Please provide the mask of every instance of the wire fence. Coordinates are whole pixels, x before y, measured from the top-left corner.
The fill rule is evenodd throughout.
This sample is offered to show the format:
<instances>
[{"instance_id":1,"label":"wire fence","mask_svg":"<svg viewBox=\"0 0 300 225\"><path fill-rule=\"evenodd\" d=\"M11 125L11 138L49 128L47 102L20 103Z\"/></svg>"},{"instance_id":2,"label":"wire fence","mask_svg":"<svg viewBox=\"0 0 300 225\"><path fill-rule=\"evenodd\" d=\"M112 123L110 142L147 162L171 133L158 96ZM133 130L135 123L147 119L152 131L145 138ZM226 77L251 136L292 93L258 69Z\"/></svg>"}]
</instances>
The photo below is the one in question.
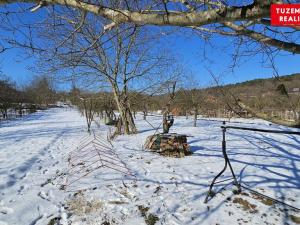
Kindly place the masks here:
<instances>
[{"instance_id":1,"label":"wire fence","mask_svg":"<svg viewBox=\"0 0 300 225\"><path fill-rule=\"evenodd\" d=\"M110 173L110 176L114 176L117 174L123 176L134 176L132 172L117 153L114 147L110 142L98 135L92 132L92 133L84 137L79 143L75 150L70 153L68 159L68 168L66 172L62 176L60 184L62 189L68 191L72 191L81 190L84 188L92 188L88 187L95 181L90 180L92 174L97 174L97 176L106 173ZM98 182L102 182L99 179Z\"/></svg>"}]
</instances>

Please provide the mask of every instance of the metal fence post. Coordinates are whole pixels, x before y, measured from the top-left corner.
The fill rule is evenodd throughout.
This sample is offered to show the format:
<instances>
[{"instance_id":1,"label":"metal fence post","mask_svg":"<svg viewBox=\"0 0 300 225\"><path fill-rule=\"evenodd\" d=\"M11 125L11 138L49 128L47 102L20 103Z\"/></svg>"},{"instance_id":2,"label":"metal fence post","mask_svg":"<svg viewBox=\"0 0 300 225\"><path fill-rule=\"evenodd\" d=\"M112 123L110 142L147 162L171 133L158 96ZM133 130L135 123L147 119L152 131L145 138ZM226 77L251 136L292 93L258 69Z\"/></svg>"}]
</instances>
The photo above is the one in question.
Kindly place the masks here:
<instances>
[{"instance_id":1,"label":"metal fence post","mask_svg":"<svg viewBox=\"0 0 300 225\"><path fill-rule=\"evenodd\" d=\"M208 201L209 196L213 196L212 187L213 189L214 184L215 184L217 179L224 173L227 167L228 164L233 178L234 180L234 186L235 184L238 188L238 192L242 191L241 190L241 187L237 180L232 167L226 151L226 130L225 121L223 121L222 132L222 152L225 162L224 168L219 173L212 181L210 185L209 190L206 196L204 203L207 203Z\"/></svg>"}]
</instances>

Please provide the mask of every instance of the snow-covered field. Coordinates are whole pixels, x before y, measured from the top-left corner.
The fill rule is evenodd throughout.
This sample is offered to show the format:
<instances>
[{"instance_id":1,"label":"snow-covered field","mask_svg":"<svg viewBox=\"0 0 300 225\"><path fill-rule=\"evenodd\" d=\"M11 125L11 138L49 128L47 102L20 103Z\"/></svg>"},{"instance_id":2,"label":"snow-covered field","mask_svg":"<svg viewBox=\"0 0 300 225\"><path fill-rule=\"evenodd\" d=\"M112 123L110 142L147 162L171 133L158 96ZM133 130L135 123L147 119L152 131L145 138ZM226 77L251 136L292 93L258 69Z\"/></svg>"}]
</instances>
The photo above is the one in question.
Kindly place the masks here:
<instances>
[{"instance_id":1,"label":"snow-covered field","mask_svg":"<svg viewBox=\"0 0 300 225\"><path fill-rule=\"evenodd\" d=\"M221 121L199 120L196 128L192 127L193 121L182 117L176 119L171 131L187 135L193 154L184 158L168 158L150 152L143 147L146 137L154 133L154 129L138 115L136 121L139 133L135 135L117 137L112 143L116 153L127 166L132 175L124 174L108 168L99 168L63 191L61 184L66 179L65 175L70 169L68 163L69 153L75 150L82 139L87 136L84 118L74 109L61 108L39 112L22 119L0 124L0 225L43 225L59 223L64 224L126 224L130 225L155 224L164 224L168 225L185 224L300 224L300 212L243 189L242 194L234 194L231 181L216 184L214 191L218 193L207 204L203 203L211 180L224 166L221 149ZM228 130L227 135L228 154L239 181L245 186L282 201L300 209L300 136L259 133L243 131ZM270 129L287 129L259 120L239 119L227 124ZM105 139L109 128L100 123L99 127L94 124L93 131ZM149 115L148 120L155 128L160 124L161 118ZM221 179L230 178L229 169Z\"/></svg>"}]
</instances>

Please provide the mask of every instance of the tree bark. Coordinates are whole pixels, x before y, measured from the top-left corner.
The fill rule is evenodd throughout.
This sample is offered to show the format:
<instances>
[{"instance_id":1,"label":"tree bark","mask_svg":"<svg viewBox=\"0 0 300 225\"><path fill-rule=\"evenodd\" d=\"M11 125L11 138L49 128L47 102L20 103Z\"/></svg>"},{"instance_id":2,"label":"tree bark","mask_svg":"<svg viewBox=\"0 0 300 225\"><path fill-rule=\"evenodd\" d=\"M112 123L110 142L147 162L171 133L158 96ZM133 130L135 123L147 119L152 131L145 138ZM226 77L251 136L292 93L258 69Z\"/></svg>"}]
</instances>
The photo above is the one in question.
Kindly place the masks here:
<instances>
[{"instance_id":1,"label":"tree bark","mask_svg":"<svg viewBox=\"0 0 300 225\"><path fill-rule=\"evenodd\" d=\"M117 106L118 110L120 114L120 117L122 121L122 125L124 129L124 133L127 134L136 133L137 131L134 121L133 116L131 112L130 107L128 102L124 96L120 95L116 88L114 86L113 90L114 96Z\"/></svg>"},{"instance_id":2,"label":"tree bark","mask_svg":"<svg viewBox=\"0 0 300 225\"><path fill-rule=\"evenodd\" d=\"M169 133L170 126L169 126L167 118L168 112L168 110L166 110L163 114L163 133Z\"/></svg>"},{"instance_id":3,"label":"tree bark","mask_svg":"<svg viewBox=\"0 0 300 225\"><path fill-rule=\"evenodd\" d=\"M130 133L137 133L137 128L136 128L133 116L131 112L131 109L129 103L127 102L129 101L125 102L126 116L128 123L130 127Z\"/></svg>"},{"instance_id":4,"label":"tree bark","mask_svg":"<svg viewBox=\"0 0 300 225\"><path fill-rule=\"evenodd\" d=\"M72 0L42 0L44 1L36 0L0 0L0 4L8 4L20 2L35 3L40 4L40 7L35 7L37 9L46 5L61 5L79 9L80 10L93 13L111 20L116 24L128 22L141 25L145 25L176 26L180 26L184 27L191 26L199 26L221 22L242 20L252 20L270 17L270 4L279 1L273 0L259 1L255 1L251 4L240 7L232 6L227 6L219 8L214 8L204 11L180 12L166 12L164 13L150 10L138 11L132 11L119 8L113 8L102 5L98 5L82 1Z\"/></svg>"}]
</instances>

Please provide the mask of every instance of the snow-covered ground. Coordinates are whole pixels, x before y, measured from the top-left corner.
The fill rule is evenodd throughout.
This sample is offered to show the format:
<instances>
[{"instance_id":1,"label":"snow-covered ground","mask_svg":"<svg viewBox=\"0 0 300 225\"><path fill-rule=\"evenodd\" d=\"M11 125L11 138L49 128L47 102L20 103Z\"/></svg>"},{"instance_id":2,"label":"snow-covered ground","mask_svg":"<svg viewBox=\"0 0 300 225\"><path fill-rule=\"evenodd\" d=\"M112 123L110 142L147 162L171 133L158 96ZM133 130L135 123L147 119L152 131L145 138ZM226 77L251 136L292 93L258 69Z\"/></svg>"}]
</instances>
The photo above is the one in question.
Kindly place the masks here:
<instances>
[{"instance_id":1,"label":"snow-covered ground","mask_svg":"<svg viewBox=\"0 0 300 225\"><path fill-rule=\"evenodd\" d=\"M39 112L22 119L0 124L0 225L39 225L57 221L61 224L120 224L137 225L157 223L169 225L184 224L300 224L300 212L283 205L278 204L244 189L241 194L234 194L231 181L216 184L213 191L217 193L207 204L203 203L211 181L224 165L221 149L222 134L220 129L221 121L199 120L196 128L192 127L193 121L182 117L176 118L171 131L189 135L188 140L193 154L184 158L167 158L148 151L143 148L146 137L154 133L154 129L138 115L136 121L139 133L135 135L119 136L112 142L116 153L129 168L131 175L118 172L109 168L100 168L84 177L64 190L61 185L70 169L68 163L69 153L75 150L83 138L87 136L84 118L74 109L62 108ZM236 175L243 185L284 202L300 209L300 136L259 133L245 131L227 130L227 149ZM227 124L269 129L287 129L259 120L238 119ZM94 124L93 131L105 139L109 128L100 123L99 127ZM147 119L155 128L160 124L161 118L150 115ZM230 178L229 169L221 179Z\"/></svg>"}]
</instances>

